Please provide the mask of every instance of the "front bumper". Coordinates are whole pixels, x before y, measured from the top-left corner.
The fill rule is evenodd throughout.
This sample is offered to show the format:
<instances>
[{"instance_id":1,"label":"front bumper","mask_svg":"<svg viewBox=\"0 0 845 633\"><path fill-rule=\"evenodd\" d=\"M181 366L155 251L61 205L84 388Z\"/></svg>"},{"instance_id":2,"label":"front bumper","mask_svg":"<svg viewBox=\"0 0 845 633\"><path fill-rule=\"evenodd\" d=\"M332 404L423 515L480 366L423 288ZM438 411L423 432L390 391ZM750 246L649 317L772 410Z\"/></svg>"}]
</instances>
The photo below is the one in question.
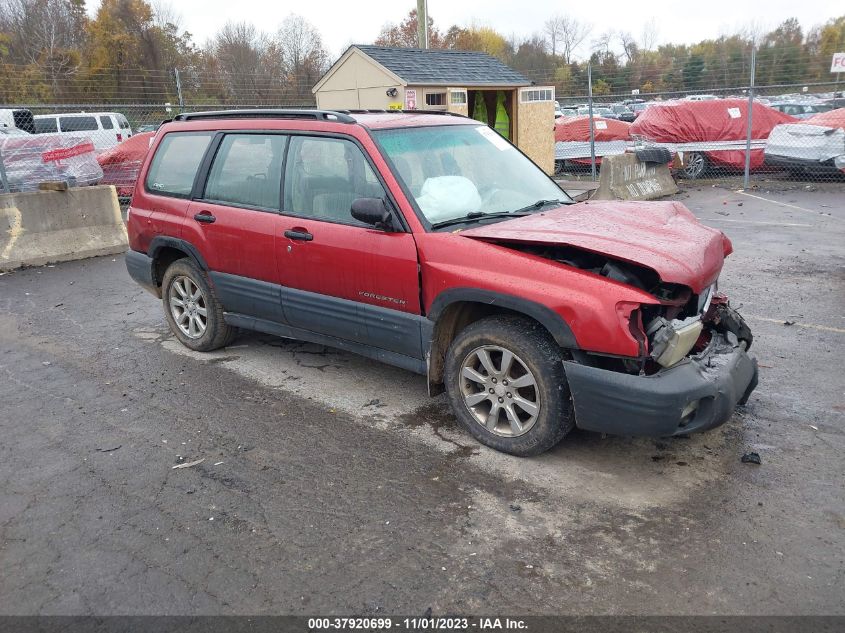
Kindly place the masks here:
<instances>
[{"instance_id":1,"label":"front bumper","mask_svg":"<svg viewBox=\"0 0 845 633\"><path fill-rule=\"evenodd\" d=\"M746 353L744 343L731 344L724 335L714 333L712 342L700 356L691 357L672 367L647 376L621 373L564 361L565 368L574 406L576 423L579 428L617 435L661 437L707 430L725 423L731 416L737 404L743 404L756 386L758 378L757 360ZM690 405L697 402L697 408L689 412Z\"/></svg>"}]
</instances>

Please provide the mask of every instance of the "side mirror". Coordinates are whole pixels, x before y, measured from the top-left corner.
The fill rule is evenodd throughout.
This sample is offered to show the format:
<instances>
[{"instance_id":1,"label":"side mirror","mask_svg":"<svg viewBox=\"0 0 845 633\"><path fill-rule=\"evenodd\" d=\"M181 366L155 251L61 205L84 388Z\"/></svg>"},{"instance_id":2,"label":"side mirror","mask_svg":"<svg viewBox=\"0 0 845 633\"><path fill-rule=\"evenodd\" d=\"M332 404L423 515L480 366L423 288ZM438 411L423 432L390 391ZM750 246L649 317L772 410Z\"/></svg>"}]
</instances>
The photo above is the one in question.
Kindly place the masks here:
<instances>
[{"instance_id":1,"label":"side mirror","mask_svg":"<svg viewBox=\"0 0 845 633\"><path fill-rule=\"evenodd\" d=\"M353 201L351 208L351 215L356 219L366 224L379 228L387 230L395 230L390 212L382 198L360 198Z\"/></svg>"}]
</instances>

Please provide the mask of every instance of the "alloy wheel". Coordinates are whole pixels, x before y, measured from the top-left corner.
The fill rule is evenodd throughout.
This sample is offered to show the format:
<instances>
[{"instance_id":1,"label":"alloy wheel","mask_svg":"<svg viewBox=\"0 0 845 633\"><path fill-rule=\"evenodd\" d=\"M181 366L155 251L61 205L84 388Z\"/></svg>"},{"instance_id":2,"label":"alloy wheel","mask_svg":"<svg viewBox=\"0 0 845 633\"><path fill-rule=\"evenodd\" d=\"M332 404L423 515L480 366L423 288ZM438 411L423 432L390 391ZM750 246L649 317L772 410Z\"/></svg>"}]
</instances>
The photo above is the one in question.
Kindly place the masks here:
<instances>
[{"instance_id":1,"label":"alloy wheel","mask_svg":"<svg viewBox=\"0 0 845 633\"><path fill-rule=\"evenodd\" d=\"M535 378L525 362L504 347L493 345L484 345L471 351L464 359L461 368L460 385L465 405L476 422L495 435L506 437L517 437L526 433L534 426L540 412L539 389Z\"/></svg>"},{"instance_id":2,"label":"alloy wheel","mask_svg":"<svg viewBox=\"0 0 845 633\"><path fill-rule=\"evenodd\" d=\"M172 317L177 326L184 335L192 339L198 339L205 333L207 326L207 304L201 289L193 280L186 276L179 276L174 279L170 286L168 298Z\"/></svg>"}]
</instances>

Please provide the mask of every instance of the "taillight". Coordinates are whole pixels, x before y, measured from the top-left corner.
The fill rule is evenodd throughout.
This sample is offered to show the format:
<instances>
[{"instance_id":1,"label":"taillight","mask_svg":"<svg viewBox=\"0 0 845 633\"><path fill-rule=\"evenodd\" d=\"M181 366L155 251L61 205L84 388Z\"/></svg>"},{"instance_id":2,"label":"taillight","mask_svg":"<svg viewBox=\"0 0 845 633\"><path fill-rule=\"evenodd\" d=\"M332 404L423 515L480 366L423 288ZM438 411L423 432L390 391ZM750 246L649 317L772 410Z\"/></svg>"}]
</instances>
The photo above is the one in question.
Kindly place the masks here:
<instances>
[{"instance_id":1,"label":"taillight","mask_svg":"<svg viewBox=\"0 0 845 633\"><path fill-rule=\"evenodd\" d=\"M123 139L122 134L118 133L115 135L117 136L117 140L118 142L122 142Z\"/></svg>"}]
</instances>

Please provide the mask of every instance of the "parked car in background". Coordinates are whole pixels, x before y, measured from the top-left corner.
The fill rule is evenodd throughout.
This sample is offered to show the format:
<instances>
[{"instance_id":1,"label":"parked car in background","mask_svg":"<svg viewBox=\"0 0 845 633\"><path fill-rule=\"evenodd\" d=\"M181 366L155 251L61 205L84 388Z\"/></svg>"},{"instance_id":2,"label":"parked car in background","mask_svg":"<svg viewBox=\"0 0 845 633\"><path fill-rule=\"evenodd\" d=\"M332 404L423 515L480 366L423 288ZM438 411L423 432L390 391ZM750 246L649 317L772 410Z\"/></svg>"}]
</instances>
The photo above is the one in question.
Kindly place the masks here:
<instances>
[{"instance_id":1,"label":"parked car in background","mask_svg":"<svg viewBox=\"0 0 845 633\"><path fill-rule=\"evenodd\" d=\"M160 124L144 124L139 126L135 129L135 133L151 132L155 132L160 126Z\"/></svg>"},{"instance_id":2,"label":"parked car in background","mask_svg":"<svg viewBox=\"0 0 845 633\"><path fill-rule=\"evenodd\" d=\"M709 94L697 94L691 95L686 96L684 100L689 101L711 101L716 100L720 98L715 95Z\"/></svg>"},{"instance_id":3,"label":"parked car in background","mask_svg":"<svg viewBox=\"0 0 845 633\"><path fill-rule=\"evenodd\" d=\"M555 126L555 173L560 175L566 167L565 163L573 163L577 165L591 165L590 140L590 118L586 116L559 119ZM601 164L601 156L607 153L623 153L626 149L626 142L630 140L630 124L619 120L597 117L593 117L593 130L594 140L598 145L594 148L597 154L596 163ZM607 148L607 152L601 151Z\"/></svg>"},{"instance_id":4,"label":"parked car in background","mask_svg":"<svg viewBox=\"0 0 845 633\"><path fill-rule=\"evenodd\" d=\"M799 119L806 119L823 112L827 112L834 109L833 105L824 103L806 102L770 102L768 106L784 113L795 117Z\"/></svg>"},{"instance_id":5,"label":"parked car in background","mask_svg":"<svg viewBox=\"0 0 845 633\"><path fill-rule=\"evenodd\" d=\"M20 137L20 136L27 137L32 135L30 133L15 127L0 127L0 138L4 138L17 136Z\"/></svg>"},{"instance_id":6,"label":"parked car in background","mask_svg":"<svg viewBox=\"0 0 845 633\"><path fill-rule=\"evenodd\" d=\"M16 128L32 134L35 130L33 120L33 115L30 110L21 108L16 108L12 109L0 109L0 128Z\"/></svg>"},{"instance_id":7,"label":"parked car in background","mask_svg":"<svg viewBox=\"0 0 845 633\"><path fill-rule=\"evenodd\" d=\"M518 456L537 455L559 443L575 426L599 432L660 437L708 430L726 422L757 385L757 363L746 351L753 342L749 328L716 287L732 242L720 231L704 225L680 202L572 201L549 176L494 130L469 118L429 114L253 110L181 114L157 131L128 211L129 250L124 261L131 277L162 300L163 313L174 336L189 349L204 352L230 345L238 327L339 348L425 375L430 393L446 392L459 423L481 443Z\"/></svg>"},{"instance_id":8,"label":"parked car in background","mask_svg":"<svg viewBox=\"0 0 845 633\"><path fill-rule=\"evenodd\" d=\"M618 118L611 108L607 106L594 104L592 108L592 113L594 117L599 117L611 119L616 119ZM590 109L588 105L578 106L576 112L576 116L589 116L590 112Z\"/></svg>"},{"instance_id":9,"label":"parked car in background","mask_svg":"<svg viewBox=\"0 0 845 633\"><path fill-rule=\"evenodd\" d=\"M116 187L118 198L122 200L128 200L132 196L140 169L154 136L154 132L142 132L136 134L116 147L107 150L97 155L97 161L104 172L101 184L112 185Z\"/></svg>"},{"instance_id":10,"label":"parked car in background","mask_svg":"<svg viewBox=\"0 0 845 633\"><path fill-rule=\"evenodd\" d=\"M610 107L616 116L615 116L618 120L626 122L633 122L635 118L634 112L626 105L622 103L612 104Z\"/></svg>"},{"instance_id":11,"label":"parked car in background","mask_svg":"<svg viewBox=\"0 0 845 633\"><path fill-rule=\"evenodd\" d=\"M633 113L635 119L639 116L650 106L652 102L635 102L637 103L632 103L629 107Z\"/></svg>"},{"instance_id":12,"label":"parked car in background","mask_svg":"<svg viewBox=\"0 0 845 633\"><path fill-rule=\"evenodd\" d=\"M737 148L720 149L719 144L726 141L743 141L747 138L748 116L748 99L719 99L714 101L679 100L653 104L640 115L631 126L630 133L660 143L682 144L687 143L705 144L705 148L689 150L678 150L683 162L682 176L692 179L701 177L712 167L740 170L745 166L745 150ZM794 122L798 119L753 101L752 140L765 140L777 124ZM758 169L764 166L763 148L752 149L750 165L751 169Z\"/></svg>"},{"instance_id":13,"label":"parked car in background","mask_svg":"<svg viewBox=\"0 0 845 633\"><path fill-rule=\"evenodd\" d=\"M132 130L128 121L123 114L111 112L96 112L92 113L78 113L39 115L34 116L35 134L54 134L78 136L83 135L91 139L97 151L102 151L115 146L132 136Z\"/></svg>"},{"instance_id":14,"label":"parked car in background","mask_svg":"<svg viewBox=\"0 0 845 633\"><path fill-rule=\"evenodd\" d=\"M845 108L820 113L796 123L788 123L779 125L774 128L768 138L765 150L765 162L769 165L785 168L793 175L798 176L809 174L815 175L839 172L845 172Z\"/></svg>"},{"instance_id":15,"label":"parked car in background","mask_svg":"<svg viewBox=\"0 0 845 633\"><path fill-rule=\"evenodd\" d=\"M97 184L104 174L96 160L95 148L89 138L60 135L33 135L14 128L0 128L0 152L11 191L22 192L37 190L40 183L48 181L65 181L71 186L83 186Z\"/></svg>"}]
</instances>

